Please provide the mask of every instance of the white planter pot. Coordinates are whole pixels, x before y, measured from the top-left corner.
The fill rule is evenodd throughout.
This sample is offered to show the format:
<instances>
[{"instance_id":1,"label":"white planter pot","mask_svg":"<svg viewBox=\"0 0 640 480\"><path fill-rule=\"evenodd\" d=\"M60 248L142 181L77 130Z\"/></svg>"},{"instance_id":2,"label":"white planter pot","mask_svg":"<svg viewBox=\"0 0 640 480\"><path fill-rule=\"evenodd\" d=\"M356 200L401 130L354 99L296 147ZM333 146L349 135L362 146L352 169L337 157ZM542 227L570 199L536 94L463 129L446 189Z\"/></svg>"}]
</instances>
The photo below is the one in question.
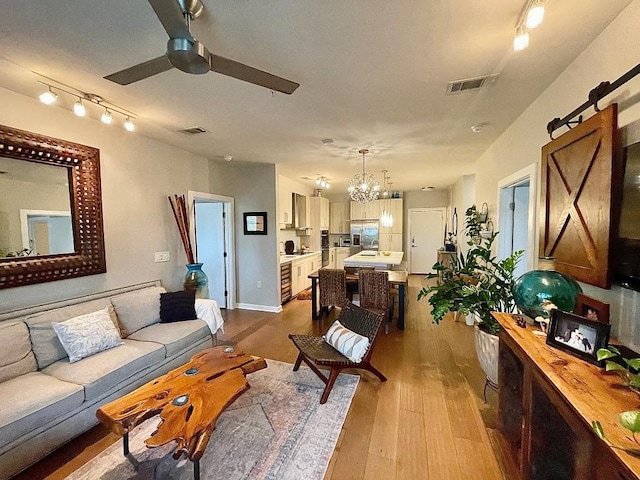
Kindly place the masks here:
<instances>
[{"instance_id":1,"label":"white planter pot","mask_svg":"<svg viewBox=\"0 0 640 480\"><path fill-rule=\"evenodd\" d=\"M498 385L498 357L499 337L494 335L489 334L481 330L476 325L475 330L475 345L478 359L481 366L487 377L493 384Z\"/></svg>"}]
</instances>

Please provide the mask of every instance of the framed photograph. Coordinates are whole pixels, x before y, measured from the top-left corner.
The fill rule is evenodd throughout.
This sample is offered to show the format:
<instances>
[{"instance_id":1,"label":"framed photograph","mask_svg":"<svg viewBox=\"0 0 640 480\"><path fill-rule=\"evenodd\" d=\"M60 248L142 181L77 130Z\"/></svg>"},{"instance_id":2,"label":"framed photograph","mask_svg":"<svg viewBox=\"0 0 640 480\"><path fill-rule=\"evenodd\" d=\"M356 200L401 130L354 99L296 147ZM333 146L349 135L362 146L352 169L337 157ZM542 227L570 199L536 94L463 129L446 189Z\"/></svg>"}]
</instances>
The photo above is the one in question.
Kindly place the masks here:
<instances>
[{"instance_id":1,"label":"framed photograph","mask_svg":"<svg viewBox=\"0 0 640 480\"><path fill-rule=\"evenodd\" d=\"M244 212L244 235L267 235L267 212Z\"/></svg>"},{"instance_id":2,"label":"framed photograph","mask_svg":"<svg viewBox=\"0 0 640 480\"><path fill-rule=\"evenodd\" d=\"M546 343L591 363L601 366L602 362L598 362L596 353L598 349L607 347L610 330L610 324L586 318L570 313L555 309L552 312L551 320L547 336Z\"/></svg>"},{"instance_id":3,"label":"framed photograph","mask_svg":"<svg viewBox=\"0 0 640 480\"><path fill-rule=\"evenodd\" d=\"M576 305L574 311L574 313L585 318L605 323L609 323L610 305L595 299L579 293L576 298Z\"/></svg>"}]
</instances>

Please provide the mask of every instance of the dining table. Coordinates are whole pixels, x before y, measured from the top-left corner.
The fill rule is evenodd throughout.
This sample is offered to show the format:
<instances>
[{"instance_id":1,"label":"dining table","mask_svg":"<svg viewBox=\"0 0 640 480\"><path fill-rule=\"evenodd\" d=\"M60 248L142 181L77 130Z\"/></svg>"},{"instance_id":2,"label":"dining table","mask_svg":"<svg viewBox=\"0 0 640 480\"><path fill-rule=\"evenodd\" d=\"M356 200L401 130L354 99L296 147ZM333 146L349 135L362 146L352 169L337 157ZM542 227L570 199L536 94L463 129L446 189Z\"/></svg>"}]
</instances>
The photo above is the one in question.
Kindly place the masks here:
<instances>
[{"instance_id":1,"label":"dining table","mask_svg":"<svg viewBox=\"0 0 640 480\"><path fill-rule=\"evenodd\" d=\"M408 283L408 272L397 270L385 270L388 274L390 287L394 288L398 287L399 303L397 326L399 330L404 330L405 300L406 290ZM311 279L312 285L311 311L313 320L317 320L319 316L317 289L318 285L319 271L316 271L309 274L307 278ZM346 277L348 282L357 282L359 274L355 273L347 272Z\"/></svg>"}]
</instances>

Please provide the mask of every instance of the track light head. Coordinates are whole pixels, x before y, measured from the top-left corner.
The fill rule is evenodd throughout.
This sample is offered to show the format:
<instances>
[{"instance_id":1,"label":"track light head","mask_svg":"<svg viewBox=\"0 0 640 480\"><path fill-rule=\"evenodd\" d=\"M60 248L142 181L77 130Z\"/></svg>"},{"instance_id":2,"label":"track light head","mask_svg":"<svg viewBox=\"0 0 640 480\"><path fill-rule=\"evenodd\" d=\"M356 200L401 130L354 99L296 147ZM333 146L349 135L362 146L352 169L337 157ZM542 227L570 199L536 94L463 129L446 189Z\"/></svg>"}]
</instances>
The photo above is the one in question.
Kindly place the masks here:
<instances>
[{"instance_id":1,"label":"track light head","mask_svg":"<svg viewBox=\"0 0 640 480\"><path fill-rule=\"evenodd\" d=\"M79 99L73 106L73 110L74 114L80 117L84 117L86 114L86 109L83 103L81 98L79 98Z\"/></svg>"},{"instance_id":2,"label":"track light head","mask_svg":"<svg viewBox=\"0 0 640 480\"><path fill-rule=\"evenodd\" d=\"M135 130L135 126L130 117L127 117L126 121L124 123L124 127L127 131L131 132Z\"/></svg>"},{"instance_id":3,"label":"track light head","mask_svg":"<svg viewBox=\"0 0 640 480\"><path fill-rule=\"evenodd\" d=\"M44 104L48 105L52 104L57 100L58 96L58 95L51 90L51 87L49 87L48 91L47 91L43 93L39 96L39 100Z\"/></svg>"}]
</instances>

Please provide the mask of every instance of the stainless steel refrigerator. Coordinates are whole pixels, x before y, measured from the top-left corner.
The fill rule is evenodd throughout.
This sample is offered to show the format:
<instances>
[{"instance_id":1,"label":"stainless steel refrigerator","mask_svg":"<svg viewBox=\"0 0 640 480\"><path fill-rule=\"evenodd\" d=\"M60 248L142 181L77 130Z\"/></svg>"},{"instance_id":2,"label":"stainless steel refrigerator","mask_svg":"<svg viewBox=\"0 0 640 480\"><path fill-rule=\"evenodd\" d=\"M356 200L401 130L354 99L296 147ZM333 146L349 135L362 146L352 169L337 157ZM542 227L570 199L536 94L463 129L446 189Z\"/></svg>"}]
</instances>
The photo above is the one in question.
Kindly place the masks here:
<instances>
[{"instance_id":1,"label":"stainless steel refrigerator","mask_svg":"<svg viewBox=\"0 0 640 480\"><path fill-rule=\"evenodd\" d=\"M378 221L365 220L363 221L351 221L351 254L354 254L362 250L370 250L377 251L379 247L379 225Z\"/></svg>"}]
</instances>

